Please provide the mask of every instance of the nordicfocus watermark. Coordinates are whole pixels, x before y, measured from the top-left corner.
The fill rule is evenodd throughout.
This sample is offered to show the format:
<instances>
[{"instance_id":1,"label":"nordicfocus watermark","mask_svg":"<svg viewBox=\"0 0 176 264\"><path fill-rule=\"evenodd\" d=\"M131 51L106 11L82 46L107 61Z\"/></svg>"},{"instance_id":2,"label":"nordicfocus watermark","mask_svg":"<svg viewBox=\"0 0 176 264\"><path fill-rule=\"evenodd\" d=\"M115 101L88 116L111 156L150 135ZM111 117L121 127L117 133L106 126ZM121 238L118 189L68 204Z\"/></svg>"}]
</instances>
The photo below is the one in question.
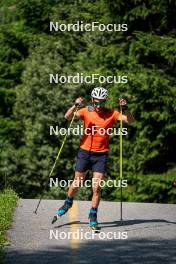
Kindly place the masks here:
<instances>
[{"instance_id":1,"label":"nordicfocus watermark","mask_svg":"<svg viewBox=\"0 0 176 264\"><path fill-rule=\"evenodd\" d=\"M84 21L77 21L74 23L68 23L68 24L50 21L50 31L59 32L57 31L64 32L68 32L72 31L77 32L93 32L99 30L97 31L104 32L118 32L122 31L123 32L128 30L128 25L126 24L117 24L109 23L107 24L101 23L97 21L89 23L85 23Z\"/></svg>"},{"instance_id":2,"label":"nordicfocus watermark","mask_svg":"<svg viewBox=\"0 0 176 264\"><path fill-rule=\"evenodd\" d=\"M122 75L115 76L113 75L105 76L98 74L93 74L85 76L84 75L83 73L77 73L74 75L65 75L53 74L49 74L49 83L51 84L55 83L56 84L60 83L63 84L67 83L70 84L85 84L83 83L89 84L93 84L97 82L98 82L101 84L110 84L114 83L117 84L121 83L124 84L128 82L128 76L126 75L120 76Z\"/></svg>"},{"instance_id":3,"label":"nordicfocus watermark","mask_svg":"<svg viewBox=\"0 0 176 264\"><path fill-rule=\"evenodd\" d=\"M98 233L92 232L83 232L85 231L81 228L82 229L78 229L74 232L70 231L66 232L64 231L60 232L59 230L50 230L49 237L50 240L54 239L57 240L67 240L65 239L72 240L92 240L96 238L97 238L101 240L124 240L128 238L128 234L126 231L122 232L106 232L106 233L102 231Z\"/></svg>"},{"instance_id":4,"label":"nordicfocus watermark","mask_svg":"<svg viewBox=\"0 0 176 264\"><path fill-rule=\"evenodd\" d=\"M70 135L79 136L86 135L90 136L91 135L98 135L102 136L109 135L107 136L116 135L120 135L122 132L122 136L128 135L128 131L127 128L122 128L122 130L119 128L111 128L111 127L106 129L95 125L91 126L93 127L88 127L84 129L83 125L78 125L75 127L63 128L65 127L60 128L57 126L50 126L50 135L58 135L56 136L62 135L60 136Z\"/></svg>"},{"instance_id":5,"label":"nordicfocus watermark","mask_svg":"<svg viewBox=\"0 0 176 264\"><path fill-rule=\"evenodd\" d=\"M90 180L79 179L69 180L60 180L57 178L50 178L49 184L50 188L55 187L62 187L60 188L70 187L71 185L76 188L79 187L88 187L86 188L92 187L96 187L97 185L102 188L108 187L109 188L115 187L116 188L120 188L120 187L124 188L128 187L127 179L117 180L113 180L111 179L105 180L97 178L93 178Z\"/></svg>"}]
</instances>

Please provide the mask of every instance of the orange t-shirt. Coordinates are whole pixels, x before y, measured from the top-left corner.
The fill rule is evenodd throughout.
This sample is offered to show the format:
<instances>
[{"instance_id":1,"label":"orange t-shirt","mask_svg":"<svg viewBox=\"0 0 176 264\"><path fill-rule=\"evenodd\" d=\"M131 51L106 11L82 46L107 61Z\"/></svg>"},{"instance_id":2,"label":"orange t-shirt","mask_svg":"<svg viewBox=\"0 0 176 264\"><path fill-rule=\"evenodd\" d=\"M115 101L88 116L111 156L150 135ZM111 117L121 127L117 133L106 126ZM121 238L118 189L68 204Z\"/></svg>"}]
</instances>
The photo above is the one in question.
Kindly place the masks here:
<instances>
[{"instance_id":1,"label":"orange t-shirt","mask_svg":"<svg viewBox=\"0 0 176 264\"><path fill-rule=\"evenodd\" d=\"M109 151L109 132L112 132L112 128L115 122L117 121L120 114L118 111L111 109L107 109L106 108L104 112L97 113L94 109L94 108L90 106L90 107L80 109L78 112L79 116L84 122L84 134L82 137L80 147L82 149L95 152L105 152Z\"/></svg>"}]
</instances>

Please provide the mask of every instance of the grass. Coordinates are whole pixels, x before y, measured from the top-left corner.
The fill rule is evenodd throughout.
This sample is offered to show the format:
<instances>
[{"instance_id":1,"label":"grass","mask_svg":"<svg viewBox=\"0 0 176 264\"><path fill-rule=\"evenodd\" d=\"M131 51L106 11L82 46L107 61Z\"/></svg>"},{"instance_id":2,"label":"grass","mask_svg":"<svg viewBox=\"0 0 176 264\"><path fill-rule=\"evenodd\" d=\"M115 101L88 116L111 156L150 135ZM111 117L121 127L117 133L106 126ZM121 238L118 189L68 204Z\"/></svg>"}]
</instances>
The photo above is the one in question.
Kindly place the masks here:
<instances>
[{"instance_id":1,"label":"grass","mask_svg":"<svg viewBox=\"0 0 176 264\"><path fill-rule=\"evenodd\" d=\"M4 257L4 249L3 251L4 246L8 245L8 241L6 237L6 231L10 226L12 221L13 211L17 203L18 197L16 193L12 190L10 189L8 189L0 193L0 263L1 263Z\"/></svg>"}]
</instances>

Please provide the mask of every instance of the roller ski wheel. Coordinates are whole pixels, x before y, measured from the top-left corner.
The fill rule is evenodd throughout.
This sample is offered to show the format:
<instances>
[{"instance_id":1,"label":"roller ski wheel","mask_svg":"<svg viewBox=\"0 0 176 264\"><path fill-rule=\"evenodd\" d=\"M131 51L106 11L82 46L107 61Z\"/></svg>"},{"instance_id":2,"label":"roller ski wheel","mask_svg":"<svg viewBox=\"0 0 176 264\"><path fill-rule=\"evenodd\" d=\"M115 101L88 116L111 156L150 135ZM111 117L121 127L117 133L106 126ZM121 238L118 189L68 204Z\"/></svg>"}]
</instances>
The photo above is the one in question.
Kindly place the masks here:
<instances>
[{"instance_id":1,"label":"roller ski wheel","mask_svg":"<svg viewBox=\"0 0 176 264\"><path fill-rule=\"evenodd\" d=\"M62 216L57 215L56 214L53 218L51 223L53 224Z\"/></svg>"},{"instance_id":2,"label":"roller ski wheel","mask_svg":"<svg viewBox=\"0 0 176 264\"><path fill-rule=\"evenodd\" d=\"M98 224L94 225L90 225L90 228L93 232L98 233L99 233L101 229L98 225Z\"/></svg>"}]
</instances>

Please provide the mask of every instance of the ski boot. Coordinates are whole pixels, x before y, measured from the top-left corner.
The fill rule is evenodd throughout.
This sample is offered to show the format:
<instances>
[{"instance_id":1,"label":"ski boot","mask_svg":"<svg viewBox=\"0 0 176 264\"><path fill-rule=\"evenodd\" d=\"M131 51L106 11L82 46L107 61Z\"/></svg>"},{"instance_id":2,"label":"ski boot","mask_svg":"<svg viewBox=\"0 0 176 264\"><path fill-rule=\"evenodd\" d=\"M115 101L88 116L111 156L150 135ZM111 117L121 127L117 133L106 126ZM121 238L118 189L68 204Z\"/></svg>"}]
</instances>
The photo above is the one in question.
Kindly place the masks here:
<instances>
[{"instance_id":1,"label":"ski boot","mask_svg":"<svg viewBox=\"0 0 176 264\"><path fill-rule=\"evenodd\" d=\"M68 197L65 201L63 206L58 209L57 214L53 217L52 224L54 224L58 219L59 218L65 214L72 206L73 202L73 199L69 198Z\"/></svg>"},{"instance_id":2,"label":"ski boot","mask_svg":"<svg viewBox=\"0 0 176 264\"><path fill-rule=\"evenodd\" d=\"M89 216L89 224L92 231L99 232L100 228L98 225L97 218L97 209L92 208L90 211Z\"/></svg>"}]
</instances>

